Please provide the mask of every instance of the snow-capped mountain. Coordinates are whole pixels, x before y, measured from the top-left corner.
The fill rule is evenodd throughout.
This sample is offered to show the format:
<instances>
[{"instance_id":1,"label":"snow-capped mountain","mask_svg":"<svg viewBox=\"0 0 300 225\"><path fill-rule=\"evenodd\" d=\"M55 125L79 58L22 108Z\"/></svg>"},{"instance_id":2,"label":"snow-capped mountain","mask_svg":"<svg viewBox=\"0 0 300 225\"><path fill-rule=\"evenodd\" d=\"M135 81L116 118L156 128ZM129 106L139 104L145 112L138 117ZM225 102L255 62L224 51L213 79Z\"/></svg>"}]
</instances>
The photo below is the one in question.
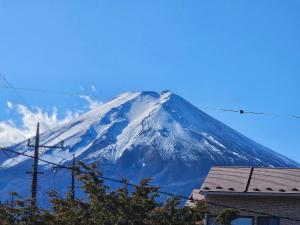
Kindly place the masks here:
<instances>
[{"instance_id":1,"label":"snow-capped mountain","mask_svg":"<svg viewBox=\"0 0 300 225\"><path fill-rule=\"evenodd\" d=\"M69 164L74 153L77 160L81 160L87 163L98 163L105 175L109 177L120 178L127 177L134 183L145 177L151 177L154 184L159 184L163 190L184 194L189 194L192 189L199 186L212 165L260 166L283 167L298 167L299 164L251 140L203 112L182 98L168 91L160 93L154 92L133 92L125 93L93 110L82 115L70 122L45 133L41 134L41 144L53 146L64 140L65 149L40 149L40 157L56 163ZM26 175L25 171L31 170L32 160L22 156L10 155L11 159L2 153L0 159L0 192L1 196L6 196L8 192L15 191L25 195L30 193L30 175ZM66 170L54 174L51 166L40 161L40 169L46 173L40 176L40 193L50 189L57 188L63 191L68 189L69 183L69 174ZM33 155L33 149L27 148L27 143L23 142L12 147L13 149Z\"/></svg>"}]
</instances>

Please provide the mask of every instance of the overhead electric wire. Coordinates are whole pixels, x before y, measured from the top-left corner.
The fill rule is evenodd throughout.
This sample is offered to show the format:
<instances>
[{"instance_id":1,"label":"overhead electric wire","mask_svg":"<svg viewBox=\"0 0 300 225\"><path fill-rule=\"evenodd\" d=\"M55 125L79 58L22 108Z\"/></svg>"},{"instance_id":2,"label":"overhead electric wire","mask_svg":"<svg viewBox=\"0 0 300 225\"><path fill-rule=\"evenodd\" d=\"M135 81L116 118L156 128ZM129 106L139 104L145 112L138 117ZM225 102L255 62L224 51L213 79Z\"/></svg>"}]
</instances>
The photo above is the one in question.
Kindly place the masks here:
<instances>
[{"instance_id":1,"label":"overhead electric wire","mask_svg":"<svg viewBox=\"0 0 300 225\"><path fill-rule=\"evenodd\" d=\"M233 112L243 114L250 114L263 115L267 113L260 112L246 111L242 109L237 110L229 109L220 108L219 110L227 112Z\"/></svg>"},{"instance_id":2,"label":"overhead electric wire","mask_svg":"<svg viewBox=\"0 0 300 225\"><path fill-rule=\"evenodd\" d=\"M9 153L4 151L4 153L7 157L7 158L11 159L17 163L19 162L13 157L9 154L7 154ZM1 168L4 168L2 165Z\"/></svg>"},{"instance_id":3,"label":"overhead electric wire","mask_svg":"<svg viewBox=\"0 0 300 225\"><path fill-rule=\"evenodd\" d=\"M76 93L60 91L55 90L37 89L33 88L17 87L12 86L3 75L3 74L0 73L0 77L1 76L3 81L5 81L5 85L0 85L0 88L8 89L15 95L24 101L25 101L24 98L15 90L34 92L36 92L48 94L53 94L66 96L77 97L81 95L80 93ZM208 110L212 110L225 112L229 112L241 114L246 115L244 114L262 115L279 117L283 117L293 119L300 119L300 115L296 115L290 114L291 115L286 115L270 112L264 112L248 111L244 109L241 109L223 108L199 106L199 108L205 109Z\"/></svg>"},{"instance_id":4,"label":"overhead electric wire","mask_svg":"<svg viewBox=\"0 0 300 225\"><path fill-rule=\"evenodd\" d=\"M241 115L245 115L249 114L256 115L269 116L285 118L292 119L300 119L300 116L296 115L285 115L277 113L271 112L264 112L248 111L244 109L239 109L221 108L214 108L210 107L198 106L200 109L209 110L225 112L236 113Z\"/></svg>"},{"instance_id":5,"label":"overhead electric wire","mask_svg":"<svg viewBox=\"0 0 300 225\"><path fill-rule=\"evenodd\" d=\"M61 95L70 96L80 96L80 93L73 93L67 92L55 91L40 89L27 88L15 87L10 84L3 74L0 73L0 76L4 84L5 85L0 85L0 88L4 88L9 90L17 97L26 104L25 100L16 90L36 92ZM233 109L217 108L199 107L201 108L217 110L225 112L230 112L242 114L266 115L278 116L292 118L296 119L300 119L300 116L296 115L283 115L271 113L258 112L252 111L247 111L243 109ZM271 216L288 220L300 222L300 219L291 218L287 217L272 215L267 213L251 210L220 204L206 201L206 203L212 205L221 207L226 208L236 209L236 210L249 212L267 216ZM134 187L138 187L139 185L112 178L103 176L99 176L99 178L113 182L124 184ZM6 147L0 147L0 149L6 151L5 155L6 154L9 158L12 158L7 152L9 152L31 158L34 158L34 156L26 154L25 152L18 152L13 150ZM194 202L199 200L190 199L192 198L163 191L157 191L157 193L174 197L186 200L189 200ZM74 168L69 166L64 165L39 158L40 161L50 165L70 170L74 170ZM80 172L87 174L87 172L77 169L76 170ZM54 129L49 128L45 123L44 125L49 129L47 131ZM21 135L26 138L23 134Z\"/></svg>"},{"instance_id":6,"label":"overhead electric wire","mask_svg":"<svg viewBox=\"0 0 300 225\"><path fill-rule=\"evenodd\" d=\"M13 87L10 83L2 73L0 73L0 77L3 82L4 86L2 86L10 90L13 95L14 95L18 98L22 100L24 102L26 102L20 94L19 96L19 93L15 90L14 85Z\"/></svg>"},{"instance_id":7,"label":"overhead electric wire","mask_svg":"<svg viewBox=\"0 0 300 225\"><path fill-rule=\"evenodd\" d=\"M10 90L10 92L18 98L20 99L24 102L26 102L24 98L16 92L14 88L6 78L3 74L0 73L0 77L5 87ZM22 134L18 129L15 130L25 139L27 139L27 137Z\"/></svg>"},{"instance_id":8,"label":"overhead electric wire","mask_svg":"<svg viewBox=\"0 0 300 225\"><path fill-rule=\"evenodd\" d=\"M4 83L4 87L8 89L17 97L28 107L29 107L29 104L27 104L27 101L19 94L14 86L10 84L10 83L5 76L1 73L0 72L0 77ZM45 132L49 131L56 128L51 128L45 123L41 125L45 126L47 129L47 130L43 132ZM63 142L63 140L62 140L58 137L55 138L59 139L59 142ZM23 135L22 136L26 139L28 138Z\"/></svg>"},{"instance_id":9,"label":"overhead electric wire","mask_svg":"<svg viewBox=\"0 0 300 225\"><path fill-rule=\"evenodd\" d=\"M56 91L41 89L25 88L19 87L15 87L10 84L3 74L0 73L0 76L4 84L5 85L0 85L0 88L4 88L9 90L24 103L28 106L25 100L16 90L36 92L61 95L70 96L80 96L80 93L75 93ZM300 119L300 116L296 115L283 115L271 113L258 112L252 111L247 111L243 109L233 109L219 108L199 107L211 110L216 110L226 112L230 112L242 114L266 115L278 116L292 118L296 119ZM259 212L251 210L245 209L214 203L205 201L207 203L213 205L222 207L227 208L237 209L237 210L250 212L268 216L275 216L263 212ZM74 170L74 168L56 163L46 160L39 158L39 160L47 164L51 165L65 169ZM122 181L117 179L101 176L99 178L110 181L128 185L130 186L137 187L138 185ZM182 196L162 191L157 191L157 193L170 196L175 197L182 199L193 201L190 197ZM22 155L30 158L34 158L34 156L29 155L24 152L19 152L6 148L0 147L0 149L14 153L18 155ZM277 216L276 217L294 221L300 222L300 219L295 219L287 217ZM54 129L49 128L46 124L42 124L48 128L47 132ZM10 158L14 159L6 152L5 154ZM87 173L84 171L79 171L82 173ZM26 138L22 133L22 135L26 140Z\"/></svg>"},{"instance_id":10,"label":"overhead electric wire","mask_svg":"<svg viewBox=\"0 0 300 225\"><path fill-rule=\"evenodd\" d=\"M0 76L4 83L4 86L0 86L1 87L8 89L17 97L29 108L29 104L27 104L27 102L17 91L17 89L30 91L41 92L45 92L55 94L71 95L76 96L81 96L78 94L68 92L50 91L40 89L22 88L17 88L10 84L10 83L4 75L0 73ZM42 132L50 132L58 128L56 127L50 128L46 123L40 124L48 129L45 131ZM59 136L55 137L59 140L59 143L56 144L58 144L63 142L63 140ZM27 139L28 138L21 134L24 138L25 139ZM48 142L52 140L53 139L49 140L48 141ZM20 133L18 130L17 131Z\"/></svg>"},{"instance_id":11,"label":"overhead electric wire","mask_svg":"<svg viewBox=\"0 0 300 225\"><path fill-rule=\"evenodd\" d=\"M300 222L300 219L287 217L283 216L280 216L267 213L248 209L231 206L225 204L221 204L208 201L205 201L207 204L225 208L235 209L241 211L253 213L261 215L273 217L294 221ZM46 160L42 159L39 156L39 161L43 162L47 164L51 165L65 169L72 170L85 174L89 174L88 172L80 170L80 169L68 166L63 165ZM164 191L157 190L156 193L173 197L181 199L188 200L194 202L201 201L196 199L196 200L191 197L188 197L171 193ZM139 187L139 185L127 182L123 180L120 180L104 176L99 176L100 179L111 181L117 183L123 184L134 187ZM20 155L30 158L34 158L34 156L19 152L13 150L8 148L2 147L0 147L1 150L6 151Z\"/></svg>"},{"instance_id":12,"label":"overhead electric wire","mask_svg":"<svg viewBox=\"0 0 300 225\"><path fill-rule=\"evenodd\" d=\"M30 88L18 87L14 87L14 89L24 91L32 92L36 92L50 94L60 95L69 96L73 96L77 97L81 95L80 93L75 93L67 92L52 90L38 89ZM9 89L9 87L2 85L0 85L0 88L7 89Z\"/></svg>"}]
</instances>

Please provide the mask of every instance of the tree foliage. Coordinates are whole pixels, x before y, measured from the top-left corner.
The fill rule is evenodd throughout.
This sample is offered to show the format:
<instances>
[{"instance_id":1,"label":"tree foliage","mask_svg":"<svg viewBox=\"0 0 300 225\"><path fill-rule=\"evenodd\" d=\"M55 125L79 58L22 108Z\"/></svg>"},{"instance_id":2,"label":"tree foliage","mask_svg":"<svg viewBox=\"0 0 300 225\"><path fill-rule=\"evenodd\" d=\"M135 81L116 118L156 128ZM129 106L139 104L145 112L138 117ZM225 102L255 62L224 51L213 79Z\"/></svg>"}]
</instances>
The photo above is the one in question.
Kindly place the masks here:
<instances>
[{"instance_id":1,"label":"tree foliage","mask_svg":"<svg viewBox=\"0 0 300 225\"><path fill-rule=\"evenodd\" d=\"M239 211L234 209L226 209L219 213L219 214L216 219L217 223L221 225L231 225L231 222L239 216Z\"/></svg>"},{"instance_id":2,"label":"tree foliage","mask_svg":"<svg viewBox=\"0 0 300 225\"><path fill-rule=\"evenodd\" d=\"M82 183L81 189L86 195L88 199L72 199L70 192L66 196L60 197L54 190L49 193L51 208L47 209L36 208L33 215L29 200L18 200L14 207L7 205L0 205L0 220L2 225L29 225L33 224L38 225L166 225L176 224L181 225L188 225L199 224L203 219L207 210L205 203L201 201L197 202L196 207L181 207L179 199L175 198L168 199L163 203L158 201L159 196L158 191L160 187L150 186L150 179L143 179L138 186L131 187L125 179L122 186L116 190L110 191L108 186L106 186L102 178L102 173L97 169L95 165L87 166L81 163L80 168L86 171L82 173L77 170L77 177Z\"/></svg>"}]
</instances>

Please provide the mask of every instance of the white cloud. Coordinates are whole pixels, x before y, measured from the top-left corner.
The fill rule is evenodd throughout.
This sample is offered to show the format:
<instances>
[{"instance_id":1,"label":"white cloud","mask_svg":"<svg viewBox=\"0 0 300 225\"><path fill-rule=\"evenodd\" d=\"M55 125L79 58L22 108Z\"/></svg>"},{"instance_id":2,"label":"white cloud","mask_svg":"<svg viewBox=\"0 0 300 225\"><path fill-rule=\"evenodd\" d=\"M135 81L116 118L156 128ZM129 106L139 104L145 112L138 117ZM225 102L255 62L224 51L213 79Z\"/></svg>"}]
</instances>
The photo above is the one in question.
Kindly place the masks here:
<instances>
[{"instance_id":1,"label":"white cloud","mask_svg":"<svg viewBox=\"0 0 300 225\"><path fill-rule=\"evenodd\" d=\"M18 127L13 120L4 121L0 121L0 146L7 146L12 144L17 143L27 138L34 136L37 122L40 122L41 132L42 132L60 125L69 121L78 116L78 113L68 112L66 114L63 118L58 118L57 114L57 110L54 108L52 112L50 113L45 112L41 109L37 107L30 109L23 105L14 105L10 102L7 102L7 105L10 110L14 110L20 115L21 119L21 125Z\"/></svg>"},{"instance_id":2,"label":"white cloud","mask_svg":"<svg viewBox=\"0 0 300 225\"><path fill-rule=\"evenodd\" d=\"M8 109L12 109L13 105L11 102L7 101L7 105Z\"/></svg>"},{"instance_id":3,"label":"white cloud","mask_svg":"<svg viewBox=\"0 0 300 225\"><path fill-rule=\"evenodd\" d=\"M80 95L79 97L85 100L89 105L89 109L92 110L98 107L104 103L91 98L90 96L84 95Z\"/></svg>"},{"instance_id":4,"label":"white cloud","mask_svg":"<svg viewBox=\"0 0 300 225\"><path fill-rule=\"evenodd\" d=\"M91 89L95 92L97 92L97 90L95 86L93 85L92 84Z\"/></svg>"},{"instance_id":5,"label":"white cloud","mask_svg":"<svg viewBox=\"0 0 300 225\"><path fill-rule=\"evenodd\" d=\"M57 109L53 108L52 112L44 112L41 108L37 107L29 108L23 105L14 105L11 101L6 101L8 113L12 112L16 113L20 116L21 120L21 124L19 126L12 120L0 121L0 146L8 146L19 142L35 135L36 127L37 123L40 122L40 128L41 132L48 130L61 125L65 123L70 121L79 116L82 111L78 110L73 112L69 111L62 117L58 117ZM78 96L85 100L88 105L88 108L92 110L93 109L99 106L103 103L93 99L86 95Z\"/></svg>"},{"instance_id":6,"label":"white cloud","mask_svg":"<svg viewBox=\"0 0 300 225\"><path fill-rule=\"evenodd\" d=\"M22 137L21 129L20 131L11 120L8 121L0 122L0 146L7 146L11 144L15 143L25 138Z\"/></svg>"}]
</instances>

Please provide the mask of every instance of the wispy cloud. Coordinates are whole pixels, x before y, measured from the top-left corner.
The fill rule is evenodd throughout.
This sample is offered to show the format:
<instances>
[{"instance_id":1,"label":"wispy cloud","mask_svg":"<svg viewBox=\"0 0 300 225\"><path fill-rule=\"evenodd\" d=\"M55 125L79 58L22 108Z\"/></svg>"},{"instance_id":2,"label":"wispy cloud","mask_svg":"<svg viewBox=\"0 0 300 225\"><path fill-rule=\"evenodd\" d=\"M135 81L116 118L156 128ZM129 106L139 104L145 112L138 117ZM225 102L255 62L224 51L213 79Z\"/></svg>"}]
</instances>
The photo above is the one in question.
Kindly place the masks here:
<instances>
[{"instance_id":1,"label":"wispy cloud","mask_svg":"<svg viewBox=\"0 0 300 225\"><path fill-rule=\"evenodd\" d=\"M7 105L8 109L12 109L13 105L11 102L7 101Z\"/></svg>"},{"instance_id":2,"label":"wispy cloud","mask_svg":"<svg viewBox=\"0 0 300 225\"><path fill-rule=\"evenodd\" d=\"M80 95L79 97L85 100L89 105L89 109L92 110L98 107L104 103L102 102L97 100L92 98L93 97L91 97L87 95Z\"/></svg>"},{"instance_id":3,"label":"wispy cloud","mask_svg":"<svg viewBox=\"0 0 300 225\"><path fill-rule=\"evenodd\" d=\"M51 112L47 112L42 109L38 107L28 108L27 106L19 104L14 105L13 103L8 101L6 104L9 112L17 114L21 120L21 124L18 124L12 119L4 121L0 121L0 146L8 146L19 142L27 138L31 137L35 135L36 124L40 121L40 127L42 132L53 128L61 125L65 123L70 121L79 116L79 110L69 111L59 118L57 110L55 107ZM93 109L99 106L103 103L96 100L86 95L78 96L85 100L87 104L89 109Z\"/></svg>"},{"instance_id":4,"label":"wispy cloud","mask_svg":"<svg viewBox=\"0 0 300 225\"><path fill-rule=\"evenodd\" d=\"M78 113L71 112L67 112L63 118L58 118L57 109L55 108L50 112L44 112L40 107L35 107L31 109L23 105L17 104L19 105L14 105L10 102L7 102L7 106L10 111L16 112L21 118L21 125L17 126L13 120L4 121L0 121L0 146L7 146L18 142L26 138L33 136L35 132L37 122L40 122L41 130L42 131L53 128L69 121L73 119L78 116Z\"/></svg>"},{"instance_id":5,"label":"wispy cloud","mask_svg":"<svg viewBox=\"0 0 300 225\"><path fill-rule=\"evenodd\" d=\"M92 84L91 89L95 92L97 92L97 88L93 85Z\"/></svg>"}]
</instances>

